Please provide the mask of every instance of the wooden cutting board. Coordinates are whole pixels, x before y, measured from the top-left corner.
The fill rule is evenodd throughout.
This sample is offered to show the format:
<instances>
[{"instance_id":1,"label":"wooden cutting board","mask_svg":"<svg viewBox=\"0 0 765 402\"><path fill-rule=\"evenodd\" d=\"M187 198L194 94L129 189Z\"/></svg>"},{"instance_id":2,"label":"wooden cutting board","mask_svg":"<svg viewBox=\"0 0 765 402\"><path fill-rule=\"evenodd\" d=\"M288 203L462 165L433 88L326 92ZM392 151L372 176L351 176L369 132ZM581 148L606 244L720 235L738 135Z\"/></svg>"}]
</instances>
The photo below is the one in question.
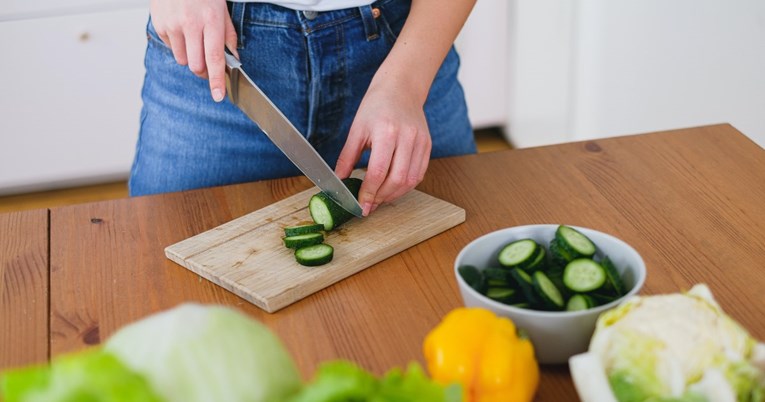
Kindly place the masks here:
<instances>
[{"instance_id":1,"label":"wooden cutting board","mask_svg":"<svg viewBox=\"0 0 765 402\"><path fill-rule=\"evenodd\" d=\"M173 261L252 303L270 313L274 312L463 222L465 218L465 210L454 205L416 190L410 192L394 202L380 207L369 217L352 220L327 234L325 242L334 247L334 258L330 263L316 267L305 267L295 262L294 251L283 246L283 227L313 222L307 207L310 197L319 191L317 186L165 248L166 256Z\"/></svg>"}]
</instances>

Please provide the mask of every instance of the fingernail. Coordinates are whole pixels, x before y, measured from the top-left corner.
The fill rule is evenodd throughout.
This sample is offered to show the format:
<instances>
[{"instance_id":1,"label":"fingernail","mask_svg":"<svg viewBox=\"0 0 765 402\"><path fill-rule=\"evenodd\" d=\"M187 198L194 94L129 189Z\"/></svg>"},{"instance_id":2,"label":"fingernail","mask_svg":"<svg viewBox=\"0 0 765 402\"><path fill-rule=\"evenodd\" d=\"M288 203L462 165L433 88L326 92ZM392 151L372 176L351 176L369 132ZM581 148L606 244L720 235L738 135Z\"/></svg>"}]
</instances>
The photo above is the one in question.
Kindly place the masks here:
<instances>
[{"instance_id":1,"label":"fingernail","mask_svg":"<svg viewBox=\"0 0 765 402\"><path fill-rule=\"evenodd\" d=\"M220 89L216 88L212 90L212 95L215 102L219 102L222 101L224 96L222 91Z\"/></svg>"},{"instance_id":2,"label":"fingernail","mask_svg":"<svg viewBox=\"0 0 765 402\"><path fill-rule=\"evenodd\" d=\"M368 216L371 211L372 207L372 204L367 202L362 205L362 215L364 216Z\"/></svg>"},{"instance_id":3,"label":"fingernail","mask_svg":"<svg viewBox=\"0 0 765 402\"><path fill-rule=\"evenodd\" d=\"M373 212L378 208L379 204L373 204L371 208L371 211L369 212Z\"/></svg>"}]
</instances>

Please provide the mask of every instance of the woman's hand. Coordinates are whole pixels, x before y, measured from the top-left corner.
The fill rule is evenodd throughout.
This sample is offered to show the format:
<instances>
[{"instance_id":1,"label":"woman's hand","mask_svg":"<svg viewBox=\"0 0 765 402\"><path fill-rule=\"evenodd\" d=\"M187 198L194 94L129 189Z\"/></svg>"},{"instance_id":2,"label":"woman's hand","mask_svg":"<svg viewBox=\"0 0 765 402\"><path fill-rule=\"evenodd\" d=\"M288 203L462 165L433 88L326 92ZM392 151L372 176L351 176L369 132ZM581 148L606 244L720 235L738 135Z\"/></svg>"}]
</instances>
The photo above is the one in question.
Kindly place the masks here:
<instances>
[{"instance_id":1,"label":"woman's hand","mask_svg":"<svg viewBox=\"0 0 765 402\"><path fill-rule=\"evenodd\" d=\"M157 33L164 43L171 48L178 65L187 65L191 71L199 77L208 79L212 97L217 103L225 97L225 46L238 57L236 51L237 37L227 7L225 0L151 0L150 7L152 23Z\"/></svg>"},{"instance_id":2,"label":"woman's hand","mask_svg":"<svg viewBox=\"0 0 765 402\"><path fill-rule=\"evenodd\" d=\"M348 177L365 149L371 148L370 158L365 178L359 193L359 201L362 207L364 216L375 210L380 204L394 200L411 190L423 180L429 162L431 147L431 139L423 109L424 99L411 93L411 89L395 80L381 79L377 82L373 81L363 99L350 129L347 141L339 157L336 167L336 172L341 178Z\"/></svg>"},{"instance_id":3,"label":"woman's hand","mask_svg":"<svg viewBox=\"0 0 765 402\"><path fill-rule=\"evenodd\" d=\"M392 49L376 73L363 99L349 132L348 138L336 164L336 172L341 178L348 177L365 148L372 148L366 176L359 193L359 200L365 217L382 203L392 201L409 191L421 182L427 169L432 144L423 108L432 82L453 42L477 0L417 0L412 2L412 6L406 21Z\"/></svg>"}]
</instances>

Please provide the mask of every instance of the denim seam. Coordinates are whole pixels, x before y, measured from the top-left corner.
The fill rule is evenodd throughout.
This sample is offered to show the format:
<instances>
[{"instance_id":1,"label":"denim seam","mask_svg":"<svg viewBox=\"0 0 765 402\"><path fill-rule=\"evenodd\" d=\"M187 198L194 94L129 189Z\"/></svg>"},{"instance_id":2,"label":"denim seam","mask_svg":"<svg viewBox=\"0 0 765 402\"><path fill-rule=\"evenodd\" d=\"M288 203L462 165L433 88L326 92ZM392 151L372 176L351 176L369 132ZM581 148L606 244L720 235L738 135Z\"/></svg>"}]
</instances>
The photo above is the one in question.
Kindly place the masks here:
<instances>
[{"instance_id":1,"label":"denim seam","mask_svg":"<svg viewBox=\"0 0 765 402\"><path fill-rule=\"evenodd\" d=\"M298 24L280 23L266 20L250 19L245 19L243 24L250 25L256 25L268 27L283 28L288 28L303 31L304 29L303 25ZM345 23L361 16L355 12L354 14L348 15L338 19L334 19L330 21L312 26L306 27L305 31L308 33L328 28L337 25Z\"/></svg>"},{"instance_id":2,"label":"denim seam","mask_svg":"<svg viewBox=\"0 0 765 402\"><path fill-rule=\"evenodd\" d=\"M245 18L243 18L243 25L255 25L267 27L281 28L285 28L297 30L301 30L303 28L298 24L291 24L281 23L264 20L256 20Z\"/></svg>"}]
</instances>

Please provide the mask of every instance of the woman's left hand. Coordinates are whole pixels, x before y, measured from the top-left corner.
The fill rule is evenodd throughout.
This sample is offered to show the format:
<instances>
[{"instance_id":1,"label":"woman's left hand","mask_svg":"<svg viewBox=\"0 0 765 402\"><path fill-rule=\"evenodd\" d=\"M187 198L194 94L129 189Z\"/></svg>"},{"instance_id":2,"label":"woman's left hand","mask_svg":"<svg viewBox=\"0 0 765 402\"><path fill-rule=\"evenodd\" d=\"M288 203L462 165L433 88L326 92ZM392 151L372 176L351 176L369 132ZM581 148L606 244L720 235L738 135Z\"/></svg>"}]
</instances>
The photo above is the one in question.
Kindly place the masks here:
<instances>
[{"instance_id":1,"label":"woman's left hand","mask_svg":"<svg viewBox=\"0 0 765 402\"><path fill-rule=\"evenodd\" d=\"M336 167L336 172L340 178L348 177L365 149L371 149L368 167L358 198L365 216L376 209L380 204L393 201L411 190L423 180L429 161L432 143L423 108L424 100L403 83L389 77L380 77L378 73L363 99L350 129L346 143L340 154Z\"/></svg>"}]
</instances>

